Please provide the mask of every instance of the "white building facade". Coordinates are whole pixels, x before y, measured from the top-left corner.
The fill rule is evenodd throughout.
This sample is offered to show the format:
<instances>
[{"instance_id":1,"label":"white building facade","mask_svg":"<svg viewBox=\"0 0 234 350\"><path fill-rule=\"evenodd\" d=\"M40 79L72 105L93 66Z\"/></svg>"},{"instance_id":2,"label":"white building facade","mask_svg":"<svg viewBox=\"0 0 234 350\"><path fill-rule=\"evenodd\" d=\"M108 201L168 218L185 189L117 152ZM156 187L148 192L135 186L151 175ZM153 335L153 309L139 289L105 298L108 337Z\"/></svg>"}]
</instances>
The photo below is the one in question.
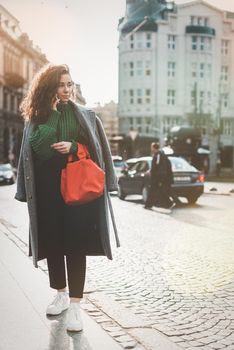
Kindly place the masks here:
<instances>
[{"instance_id":1,"label":"white building facade","mask_svg":"<svg viewBox=\"0 0 234 350\"><path fill-rule=\"evenodd\" d=\"M203 136L202 144L211 150L211 168L214 168L219 147L223 151L224 166L233 168L234 149L234 13L227 12L214 7L202 0L197 0L176 6L172 12L167 11L165 3L163 7L162 1L153 0L146 2L138 0L127 0L127 10L125 18L120 20L119 29L120 33L119 48L119 117L120 133L127 134L130 129L138 130L139 135L159 138L162 144L172 126L190 124L199 128ZM139 29L135 30L138 25Z\"/></svg>"}]
</instances>

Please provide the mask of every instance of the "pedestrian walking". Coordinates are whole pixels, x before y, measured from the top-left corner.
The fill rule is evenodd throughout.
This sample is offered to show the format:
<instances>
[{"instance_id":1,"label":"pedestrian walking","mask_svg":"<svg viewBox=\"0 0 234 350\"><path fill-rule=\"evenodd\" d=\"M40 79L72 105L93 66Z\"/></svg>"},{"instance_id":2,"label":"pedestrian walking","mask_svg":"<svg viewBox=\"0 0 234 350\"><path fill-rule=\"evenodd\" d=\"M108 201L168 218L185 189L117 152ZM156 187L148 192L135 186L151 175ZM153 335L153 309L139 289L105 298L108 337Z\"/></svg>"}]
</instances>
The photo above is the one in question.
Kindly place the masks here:
<instances>
[{"instance_id":1,"label":"pedestrian walking","mask_svg":"<svg viewBox=\"0 0 234 350\"><path fill-rule=\"evenodd\" d=\"M145 209L151 209L154 205L160 211L167 212L173 206L173 202L170 198L173 193L171 187L173 180L173 175L171 167L171 164L169 160L162 150L160 150L160 144L155 142L151 144L152 159L152 163L150 173L150 184L148 196L147 200L145 204Z\"/></svg>"},{"instance_id":2,"label":"pedestrian walking","mask_svg":"<svg viewBox=\"0 0 234 350\"><path fill-rule=\"evenodd\" d=\"M21 105L22 114L25 120L25 125L18 168L17 190L15 198L20 201L27 202L30 223L29 248L36 268L40 260L47 259L50 287L57 290L56 296L45 312L49 315L57 315L67 309L67 331L79 331L83 328L80 316L80 301L83 296L86 268L86 255L93 255L105 256L112 260L112 255L109 237L108 210L111 213L117 247L119 243L110 198L108 192L117 190L117 183L109 146L101 121L92 111L78 105L73 101L74 95L74 85L67 65L47 65L35 77L28 92ZM61 172L66 166L69 154L77 154L78 143L86 145L92 158L105 172L105 183L104 194L100 197L87 203L76 205L66 205L60 192ZM67 283L69 288L69 297L66 289ZM79 185L79 178L75 178L77 185Z\"/></svg>"}]
</instances>

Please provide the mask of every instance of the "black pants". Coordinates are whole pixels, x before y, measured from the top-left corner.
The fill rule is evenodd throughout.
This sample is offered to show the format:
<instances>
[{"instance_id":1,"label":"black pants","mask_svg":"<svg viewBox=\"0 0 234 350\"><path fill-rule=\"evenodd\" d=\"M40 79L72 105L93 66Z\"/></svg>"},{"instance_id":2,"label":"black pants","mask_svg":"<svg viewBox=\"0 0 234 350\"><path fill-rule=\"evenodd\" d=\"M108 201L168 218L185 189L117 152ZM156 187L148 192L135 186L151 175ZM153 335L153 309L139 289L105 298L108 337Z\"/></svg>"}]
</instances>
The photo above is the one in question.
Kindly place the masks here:
<instances>
[{"instance_id":1,"label":"black pants","mask_svg":"<svg viewBox=\"0 0 234 350\"><path fill-rule=\"evenodd\" d=\"M66 287L66 273L67 271L67 276L69 291L69 296L73 298L83 298L83 293L85 280L86 268L86 255L82 254L74 254L66 254L66 270L65 267L65 258L63 255L53 256L47 257L47 262L49 274L50 287L54 289L62 289Z\"/></svg>"},{"instance_id":2,"label":"black pants","mask_svg":"<svg viewBox=\"0 0 234 350\"><path fill-rule=\"evenodd\" d=\"M170 199L170 187L169 185L161 184L161 185L155 181L154 183L152 182L150 187L147 200L145 204L146 207L150 208L153 206L165 208L169 208L172 204L173 203Z\"/></svg>"}]
</instances>

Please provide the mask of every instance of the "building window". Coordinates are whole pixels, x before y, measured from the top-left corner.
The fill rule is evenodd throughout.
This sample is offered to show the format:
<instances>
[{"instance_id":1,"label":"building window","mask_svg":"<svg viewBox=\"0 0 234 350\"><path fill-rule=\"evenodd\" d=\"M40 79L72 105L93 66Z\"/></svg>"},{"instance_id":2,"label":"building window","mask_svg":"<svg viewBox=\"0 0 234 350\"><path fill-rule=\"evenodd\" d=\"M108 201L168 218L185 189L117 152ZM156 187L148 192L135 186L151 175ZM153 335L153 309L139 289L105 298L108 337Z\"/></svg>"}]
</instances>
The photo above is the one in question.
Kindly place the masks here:
<instances>
[{"instance_id":1,"label":"building window","mask_svg":"<svg viewBox=\"0 0 234 350\"><path fill-rule=\"evenodd\" d=\"M176 44L176 36L174 35L168 35L168 49L175 50Z\"/></svg>"},{"instance_id":2,"label":"building window","mask_svg":"<svg viewBox=\"0 0 234 350\"><path fill-rule=\"evenodd\" d=\"M222 40L221 43L221 51L222 55L228 55L229 49L229 41L227 40Z\"/></svg>"},{"instance_id":3,"label":"building window","mask_svg":"<svg viewBox=\"0 0 234 350\"><path fill-rule=\"evenodd\" d=\"M203 51L204 51L205 47L205 37L200 37L200 50Z\"/></svg>"},{"instance_id":4,"label":"building window","mask_svg":"<svg viewBox=\"0 0 234 350\"><path fill-rule=\"evenodd\" d=\"M8 110L8 94L5 90L3 93L3 108L4 110Z\"/></svg>"},{"instance_id":5,"label":"building window","mask_svg":"<svg viewBox=\"0 0 234 350\"><path fill-rule=\"evenodd\" d=\"M137 102L138 104L142 104L142 89L137 89Z\"/></svg>"},{"instance_id":6,"label":"building window","mask_svg":"<svg viewBox=\"0 0 234 350\"><path fill-rule=\"evenodd\" d=\"M151 61L146 61L145 64L145 74L146 76L150 76L151 74Z\"/></svg>"},{"instance_id":7,"label":"building window","mask_svg":"<svg viewBox=\"0 0 234 350\"><path fill-rule=\"evenodd\" d=\"M133 49L134 49L134 37L133 33L130 37L130 48Z\"/></svg>"},{"instance_id":8,"label":"building window","mask_svg":"<svg viewBox=\"0 0 234 350\"><path fill-rule=\"evenodd\" d=\"M204 99L205 95L204 91L200 91L199 97L200 97L199 103L200 107L200 111L201 113L204 106Z\"/></svg>"},{"instance_id":9,"label":"building window","mask_svg":"<svg viewBox=\"0 0 234 350\"><path fill-rule=\"evenodd\" d=\"M143 63L142 61L137 61L136 63L137 71L137 75L140 76L142 75L142 71Z\"/></svg>"},{"instance_id":10,"label":"building window","mask_svg":"<svg viewBox=\"0 0 234 350\"><path fill-rule=\"evenodd\" d=\"M146 99L145 100L147 104L151 103L151 89L146 89L145 91Z\"/></svg>"},{"instance_id":11,"label":"building window","mask_svg":"<svg viewBox=\"0 0 234 350\"><path fill-rule=\"evenodd\" d=\"M197 50L197 38L198 40L197 36L192 36L192 50Z\"/></svg>"},{"instance_id":12,"label":"building window","mask_svg":"<svg viewBox=\"0 0 234 350\"><path fill-rule=\"evenodd\" d=\"M207 51L211 51L212 47L212 38L208 37L206 39L206 49Z\"/></svg>"},{"instance_id":13,"label":"building window","mask_svg":"<svg viewBox=\"0 0 234 350\"><path fill-rule=\"evenodd\" d=\"M228 107L228 101L229 97L227 93L223 95L223 106L226 110Z\"/></svg>"},{"instance_id":14,"label":"building window","mask_svg":"<svg viewBox=\"0 0 234 350\"><path fill-rule=\"evenodd\" d=\"M204 18L204 26L206 26L206 28L209 24L209 20L206 16L206 18Z\"/></svg>"},{"instance_id":15,"label":"building window","mask_svg":"<svg viewBox=\"0 0 234 350\"><path fill-rule=\"evenodd\" d=\"M221 69L221 80L223 81L227 81L228 79L228 66L222 66Z\"/></svg>"},{"instance_id":16,"label":"building window","mask_svg":"<svg viewBox=\"0 0 234 350\"><path fill-rule=\"evenodd\" d=\"M130 104L134 104L134 90L132 89L129 90L130 100Z\"/></svg>"},{"instance_id":17,"label":"building window","mask_svg":"<svg viewBox=\"0 0 234 350\"><path fill-rule=\"evenodd\" d=\"M191 74L193 78L196 78L197 76L197 63L192 63L191 68Z\"/></svg>"},{"instance_id":18,"label":"building window","mask_svg":"<svg viewBox=\"0 0 234 350\"><path fill-rule=\"evenodd\" d=\"M137 44L136 44L138 49L141 49L142 47L142 34L143 33L139 32L136 34Z\"/></svg>"},{"instance_id":19,"label":"building window","mask_svg":"<svg viewBox=\"0 0 234 350\"><path fill-rule=\"evenodd\" d=\"M170 130L173 126L180 125L180 117L171 117L167 116L163 118L163 132L164 134L168 134Z\"/></svg>"},{"instance_id":20,"label":"building window","mask_svg":"<svg viewBox=\"0 0 234 350\"><path fill-rule=\"evenodd\" d=\"M202 26L203 24L203 18L202 17L198 17L197 20L197 24L198 26Z\"/></svg>"},{"instance_id":21,"label":"building window","mask_svg":"<svg viewBox=\"0 0 234 350\"><path fill-rule=\"evenodd\" d=\"M133 117L130 117L129 120L130 126L133 126Z\"/></svg>"},{"instance_id":22,"label":"building window","mask_svg":"<svg viewBox=\"0 0 234 350\"><path fill-rule=\"evenodd\" d=\"M223 119L222 122L222 133L225 135L232 135L232 121L228 119Z\"/></svg>"},{"instance_id":23,"label":"building window","mask_svg":"<svg viewBox=\"0 0 234 350\"><path fill-rule=\"evenodd\" d=\"M175 90L169 89L167 92L167 104L170 105L175 105L175 92L176 94Z\"/></svg>"},{"instance_id":24,"label":"building window","mask_svg":"<svg viewBox=\"0 0 234 350\"><path fill-rule=\"evenodd\" d=\"M197 91L193 90L191 92L191 105L195 107L196 105L196 92Z\"/></svg>"},{"instance_id":25,"label":"building window","mask_svg":"<svg viewBox=\"0 0 234 350\"><path fill-rule=\"evenodd\" d=\"M146 33L146 48L151 48L151 33Z\"/></svg>"},{"instance_id":26,"label":"building window","mask_svg":"<svg viewBox=\"0 0 234 350\"><path fill-rule=\"evenodd\" d=\"M129 62L130 72L130 76L134 76L134 62L130 61L132 62Z\"/></svg>"},{"instance_id":27,"label":"building window","mask_svg":"<svg viewBox=\"0 0 234 350\"><path fill-rule=\"evenodd\" d=\"M198 16L200 17L195 16L191 16L190 19L190 24L193 25L204 26L208 26L209 24L209 18L205 17L202 17Z\"/></svg>"},{"instance_id":28,"label":"building window","mask_svg":"<svg viewBox=\"0 0 234 350\"><path fill-rule=\"evenodd\" d=\"M176 63L174 62L168 62L168 77L175 77L175 75Z\"/></svg>"},{"instance_id":29,"label":"building window","mask_svg":"<svg viewBox=\"0 0 234 350\"><path fill-rule=\"evenodd\" d=\"M151 74L151 70L150 69L146 69L146 76L150 76Z\"/></svg>"},{"instance_id":30,"label":"building window","mask_svg":"<svg viewBox=\"0 0 234 350\"><path fill-rule=\"evenodd\" d=\"M204 78L204 70L205 64L204 63L200 63L200 75L199 73L200 78Z\"/></svg>"}]
</instances>

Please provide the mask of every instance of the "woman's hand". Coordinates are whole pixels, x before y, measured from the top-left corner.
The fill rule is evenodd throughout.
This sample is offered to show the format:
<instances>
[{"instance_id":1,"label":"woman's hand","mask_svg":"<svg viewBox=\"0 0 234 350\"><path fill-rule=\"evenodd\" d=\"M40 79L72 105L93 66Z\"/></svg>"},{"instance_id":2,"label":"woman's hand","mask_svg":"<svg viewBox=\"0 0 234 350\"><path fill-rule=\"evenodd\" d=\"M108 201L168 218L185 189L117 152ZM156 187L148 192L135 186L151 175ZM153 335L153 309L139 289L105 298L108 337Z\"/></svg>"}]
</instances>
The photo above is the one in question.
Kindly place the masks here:
<instances>
[{"instance_id":1,"label":"woman's hand","mask_svg":"<svg viewBox=\"0 0 234 350\"><path fill-rule=\"evenodd\" d=\"M55 143L50 146L57 151L62 154L68 154L70 150L72 143L73 142L69 142L61 141L62 142Z\"/></svg>"},{"instance_id":2,"label":"woman's hand","mask_svg":"<svg viewBox=\"0 0 234 350\"><path fill-rule=\"evenodd\" d=\"M60 101L60 100L57 96L56 94L55 96L52 100L51 105L52 110L58 111L57 110L57 105Z\"/></svg>"}]
</instances>

